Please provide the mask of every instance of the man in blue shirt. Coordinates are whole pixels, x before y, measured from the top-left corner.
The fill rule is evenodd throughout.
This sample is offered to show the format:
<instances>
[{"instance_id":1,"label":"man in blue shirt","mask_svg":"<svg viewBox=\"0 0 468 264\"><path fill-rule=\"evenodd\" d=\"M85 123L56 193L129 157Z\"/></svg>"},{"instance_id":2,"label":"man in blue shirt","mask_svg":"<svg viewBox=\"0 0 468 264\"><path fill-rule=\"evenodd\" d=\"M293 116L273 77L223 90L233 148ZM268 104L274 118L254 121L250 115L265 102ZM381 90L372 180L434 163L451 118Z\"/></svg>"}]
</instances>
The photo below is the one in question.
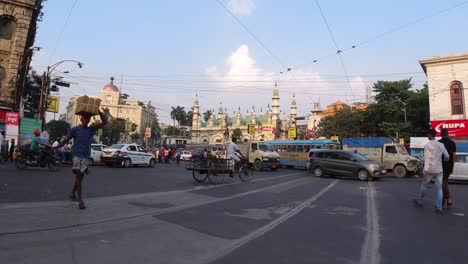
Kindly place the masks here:
<instances>
[{"instance_id":1,"label":"man in blue shirt","mask_svg":"<svg viewBox=\"0 0 468 264\"><path fill-rule=\"evenodd\" d=\"M71 139L73 139L73 151L72 149L73 163L72 170L75 177L75 183L71 194L69 197L74 201L78 201L80 209L86 209L82 197L82 181L84 177L84 174L89 172L88 168L91 150L92 139L97 130L103 128L108 122L107 115L100 111L99 114L101 119L100 123L94 125L88 126L91 118L89 115L80 115L81 124L71 129L65 139L56 147L57 149L63 146Z\"/></svg>"}]
</instances>

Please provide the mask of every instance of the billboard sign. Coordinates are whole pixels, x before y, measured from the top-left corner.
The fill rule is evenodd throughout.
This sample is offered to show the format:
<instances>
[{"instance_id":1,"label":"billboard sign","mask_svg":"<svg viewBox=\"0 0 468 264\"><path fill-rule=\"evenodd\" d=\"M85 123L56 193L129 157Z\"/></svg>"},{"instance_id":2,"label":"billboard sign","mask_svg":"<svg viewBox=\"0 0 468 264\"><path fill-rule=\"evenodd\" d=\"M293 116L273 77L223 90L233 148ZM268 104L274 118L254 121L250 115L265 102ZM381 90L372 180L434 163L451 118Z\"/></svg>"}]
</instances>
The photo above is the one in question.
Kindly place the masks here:
<instances>
[{"instance_id":1,"label":"billboard sign","mask_svg":"<svg viewBox=\"0 0 468 264\"><path fill-rule=\"evenodd\" d=\"M449 136L454 137L468 137L468 120L466 119L462 119L458 120L437 120L431 121L431 127L436 130L436 136L440 136L440 133L443 128L447 128L449 133Z\"/></svg>"}]
</instances>

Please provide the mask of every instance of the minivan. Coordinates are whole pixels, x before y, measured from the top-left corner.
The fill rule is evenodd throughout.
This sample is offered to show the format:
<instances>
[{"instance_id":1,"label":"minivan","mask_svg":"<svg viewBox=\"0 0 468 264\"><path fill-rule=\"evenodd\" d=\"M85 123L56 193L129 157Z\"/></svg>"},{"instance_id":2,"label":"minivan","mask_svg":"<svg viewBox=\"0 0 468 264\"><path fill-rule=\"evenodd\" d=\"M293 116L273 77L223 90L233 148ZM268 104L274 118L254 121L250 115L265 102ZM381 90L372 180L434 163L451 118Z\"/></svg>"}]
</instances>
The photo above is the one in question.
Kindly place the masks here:
<instances>
[{"instance_id":1,"label":"minivan","mask_svg":"<svg viewBox=\"0 0 468 264\"><path fill-rule=\"evenodd\" d=\"M313 149L309 151L308 170L317 177L321 177L327 175L357 178L363 181L380 178L386 175L386 171L384 165L381 163L369 160L368 158L357 152L353 151L321 149Z\"/></svg>"}]
</instances>

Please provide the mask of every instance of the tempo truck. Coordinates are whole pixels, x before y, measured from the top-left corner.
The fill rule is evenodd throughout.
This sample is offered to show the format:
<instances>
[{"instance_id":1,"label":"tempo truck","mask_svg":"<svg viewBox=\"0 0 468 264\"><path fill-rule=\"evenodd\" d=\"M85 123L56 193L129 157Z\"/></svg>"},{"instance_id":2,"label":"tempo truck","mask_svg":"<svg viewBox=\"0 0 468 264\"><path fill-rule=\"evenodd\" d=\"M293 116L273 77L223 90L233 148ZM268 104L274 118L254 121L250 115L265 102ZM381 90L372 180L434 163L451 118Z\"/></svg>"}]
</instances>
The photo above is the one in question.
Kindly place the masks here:
<instances>
[{"instance_id":1,"label":"tempo truck","mask_svg":"<svg viewBox=\"0 0 468 264\"><path fill-rule=\"evenodd\" d=\"M371 137L369 138L343 138L342 144L343 150L357 151L373 161L381 162L387 171L392 171L394 175L401 178L407 176L408 172L413 173L417 171L419 162L418 159L408 154L406 148L400 144L392 143L391 139L383 137Z\"/></svg>"}]
</instances>

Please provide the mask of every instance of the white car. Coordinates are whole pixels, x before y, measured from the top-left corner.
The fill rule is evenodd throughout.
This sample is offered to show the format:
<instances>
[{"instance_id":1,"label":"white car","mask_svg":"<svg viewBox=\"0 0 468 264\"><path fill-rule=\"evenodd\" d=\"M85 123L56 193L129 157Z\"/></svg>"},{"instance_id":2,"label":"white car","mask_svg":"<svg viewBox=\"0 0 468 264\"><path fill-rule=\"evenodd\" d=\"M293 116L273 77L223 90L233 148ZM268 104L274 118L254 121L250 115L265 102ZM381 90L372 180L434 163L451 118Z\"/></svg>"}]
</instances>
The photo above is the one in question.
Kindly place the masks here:
<instances>
[{"instance_id":1,"label":"white car","mask_svg":"<svg viewBox=\"0 0 468 264\"><path fill-rule=\"evenodd\" d=\"M91 154L90 161L91 165L95 163L97 163L101 162L101 158L102 152L103 149L108 148L108 146L101 144L92 144L91 147Z\"/></svg>"},{"instance_id":2,"label":"white car","mask_svg":"<svg viewBox=\"0 0 468 264\"><path fill-rule=\"evenodd\" d=\"M116 144L102 150L101 161L107 165L107 166L120 165L123 167L127 168L133 165L145 165L153 168L156 162L155 157L153 154L147 152L143 146L135 144Z\"/></svg>"},{"instance_id":3,"label":"white car","mask_svg":"<svg viewBox=\"0 0 468 264\"><path fill-rule=\"evenodd\" d=\"M453 172L448 179L453 180L468 180L468 153L458 152L455 155L455 162Z\"/></svg>"},{"instance_id":4,"label":"white car","mask_svg":"<svg viewBox=\"0 0 468 264\"><path fill-rule=\"evenodd\" d=\"M182 150L181 159L184 160L190 160L192 157L192 153L190 151L184 150L183 152Z\"/></svg>"}]
</instances>

